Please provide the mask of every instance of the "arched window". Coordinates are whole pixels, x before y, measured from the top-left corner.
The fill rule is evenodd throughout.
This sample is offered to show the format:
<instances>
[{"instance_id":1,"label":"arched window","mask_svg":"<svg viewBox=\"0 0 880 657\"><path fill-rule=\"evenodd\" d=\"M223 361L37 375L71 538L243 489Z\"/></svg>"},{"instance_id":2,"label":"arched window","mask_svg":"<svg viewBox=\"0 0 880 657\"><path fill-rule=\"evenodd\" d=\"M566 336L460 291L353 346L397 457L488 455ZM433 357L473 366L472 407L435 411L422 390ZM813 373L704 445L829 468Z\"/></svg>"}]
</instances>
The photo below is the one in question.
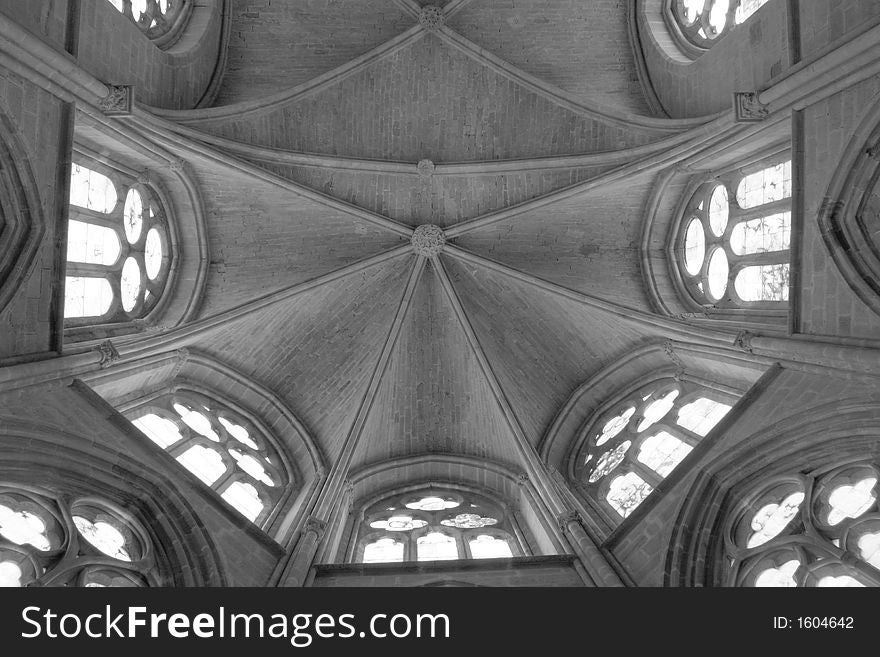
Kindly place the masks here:
<instances>
[{"instance_id":1,"label":"arched window","mask_svg":"<svg viewBox=\"0 0 880 657\"><path fill-rule=\"evenodd\" d=\"M860 463L806 476L795 474L777 477L757 487L738 503L725 522L724 537L728 585L765 587L845 587L880 586L880 511L877 500L880 471L877 463Z\"/></svg>"},{"instance_id":2,"label":"arched window","mask_svg":"<svg viewBox=\"0 0 880 657\"><path fill-rule=\"evenodd\" d=\"M685 207L673 248L675 262L685 289L692 299L700 305L720 309L785 309L789 300L791 215L791 160L778 157L701 183Z\"/></svg>"},{"instance_id":3,"label":"arched window","mask_svg":"<svg viewBox=\"0 0 880 657\"><path fill-rule=\"evenodd\" d=\"M628 516L687 455L729 411L736 399L733 395L708 388L693 382L661 379L626 395L607 410L598 415L589 426L586 439L578 455L575 474L583 490L606 510L610 519L619 521Z\"/></svg>"},{"instance_id":4,"label":"arched window","mask_svg":"<svg viewBox=\"0 0 880 657\"><path fill-rule=\"evenodd\" d=\"M76 162L71 171L64 314L66 327L100 324L117 324L145 317L157 304L165 290L170 271L171 257L166 215L155 191L112 169L95 165L92 169Z\"/></svg>"},{"instance_id":5,"label":"arched window","mask_svg":"<svg viewBox=\"0 0 880 657\"><path fill-rule=\"evenodd\" d=\"M435 488L431 488L404 495L397 494L370 506L365 512L358 533L358 548L355 553L356 560L365 563L496 558L510 557L523 554L523 550L513 533L512 522L499 505L479 495Z\"/></svg>"},{"instance_id":6,"label":"arched window","mask_svg":"<svg viewBox=\"0 0 880 657\"><path fill-rule=\"evenodd\" d=\"M180 30L192 5L192 0L108 0L115 8L133 21L143 33L152 39L161 39Z\"/></svg>"},{"instance_id":7,"label":"arched window","mask_svg":"<svg viewBox=\"0 0 880 657\"><path fill-rule=\"evenodd\" d=\"M290 477L274 444L264 432L228 405L193 391L179 391L155 399L129 413L134 425L243 515L255 524L262 525L272 512L290 483Z\"/></svg>"},{"instance_id":8,"label":"arched window","mask_svg":"<svg viewBox=\"0 0 880 657\"><path fill-rule=\"evenodd\" d=\"M148 534L130 515L101 500L86 498L63 501L19 488L0 486L0 587L42 586L124 587L131 586L148 586L156 583L155 556Z\"/></svg>"},{"instance_id":9,"label":"arched window","mask_svg":"<svg viewBox=\"0 0 880 657\"><path fill-rule=\"evenodd\" d=\"M691 44L703 49L711 47L717 40L745 21L769 0L669 0L667 7L681 35Z\"/></svg>"}]
</instances>

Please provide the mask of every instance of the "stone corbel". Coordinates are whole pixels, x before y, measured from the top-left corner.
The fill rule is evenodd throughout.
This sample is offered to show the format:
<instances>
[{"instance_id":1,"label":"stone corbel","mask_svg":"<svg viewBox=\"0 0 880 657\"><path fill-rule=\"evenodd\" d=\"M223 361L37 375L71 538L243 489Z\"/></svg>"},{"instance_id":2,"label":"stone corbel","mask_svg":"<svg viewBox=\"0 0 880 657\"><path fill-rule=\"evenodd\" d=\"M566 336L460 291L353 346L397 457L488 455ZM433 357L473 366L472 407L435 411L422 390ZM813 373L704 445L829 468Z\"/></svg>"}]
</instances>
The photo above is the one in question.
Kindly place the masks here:
<instances>
[{"instance_id":1,"label":"stone corbel","mask_svg":"<svg viewBox=\"0 0 880 657\"><path fill-rule=\"evenodd\" d=\"M101 356L99 364L101 369L108 369L114 362L118 361L121 357L119 353L110 340L106 340L94 348Z\"/></svg>"},{"instance_id":2,"label":"stone corbel","mask_svg":"<svg viewBox=\"0 0 880 657\"><path fill-rule=\"evenodd\" d=\"M741 330L734 339L734 346L747 352L752 354L751 341L756 335L746 330Z\"/></svg>"},{"instance_id":3,"label":"stone corbel","mask_svg":"<svg viewBox=\"0 0 880 657\"><path fill-rule=\"evenodd\" d=\"M132 112L134 95L134 88L130 85L107 85L110 91L108 95L98 101L98 106L105 115L110 116L131 116Z\"/></svg>"},{"instance_id":4,"label":"stone corbel","mask_svg":"<svg viewBox=\"0 0 880 657\"><path fill-rule=\"evenodd\" d=\"M759 122L765 119L769 116L769 110L766 104L761 103L758 97L758 92L734 92L734 103L735 121L739 123L744 122Z\"/></svg>"}]
</instances>

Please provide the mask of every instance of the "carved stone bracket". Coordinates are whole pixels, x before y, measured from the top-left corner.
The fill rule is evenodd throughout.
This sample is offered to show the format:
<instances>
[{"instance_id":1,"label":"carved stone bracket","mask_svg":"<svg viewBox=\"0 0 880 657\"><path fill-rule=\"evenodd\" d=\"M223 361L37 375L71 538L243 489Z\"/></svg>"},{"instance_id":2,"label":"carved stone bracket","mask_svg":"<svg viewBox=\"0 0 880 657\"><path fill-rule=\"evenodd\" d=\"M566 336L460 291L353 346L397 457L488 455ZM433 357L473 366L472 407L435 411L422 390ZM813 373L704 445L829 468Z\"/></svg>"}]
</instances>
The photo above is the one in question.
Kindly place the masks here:
<instances>
[{"instance_id":1,"label":"carved stone bracket","mask_svg":"<svg viewBox=\"0 0 880 657\"><path fill-rule=\"evenodd\" d=\"M172 160L168 162L168 166L172 171L177 172L183 171L187 163L182 159L178 158Z\"/></svg>"},{"instance_id":2,"label":"carved stone bracket","mask_svg":"<svg viewBox=\"0 0 880 657\"><path fill-rule=\"evenodd\" d=\"M120 355L110 340L106 340L95 347L95 351L98 351L101 357L99 365L101 369L109 368L113 363L120 359Z\"/></svg>"},{"instance_id":3,"label":"carved stone bracket","mask_svg":"<svg viewBox=\"0 0 880 657\"><path fill-rule=\"evenodd\" d=\"M675 352L673 344L670 340L665 340L663 346L665 355L675 366L677 368L673 377L678 382L685 373L685 366L679 355Z\"/></svg>"},{"instance_id":4,"label":"carved stone bracket","mask_svg":"<svg viewBox=\"0 0 880 657\"><path fill-rule=\"evenodd\" d=\"M422 7L419 16L419 22L426 30L435 31L442 27L445 23L445 16L442 9L440 7L432 5L429 5Z\"/></svg>"},{"instance_id":5,"label":"carved stone bracket","mask_svg":"<svg viewBox=\"0 0 880 657\"><path fill-rule=\"evenodd\" d=\"M757 92L734 92L734 109L736 122L758 122L766 119L769 115L769 111L768 107L759 101Z\"/></svg>"},{"instance_id":6,"label":"carved stone bracket","mask_svg":"<svg viewBox=\"0 0 880 657\"><path fill-rule=\"evenodd\" d=\"M129 85L108 85L110 92L106 97L99 100L98 105L102 112L108 116L130 116L132 113L134 93L134 88Z\"/></svg>"},{"instance_id":7,"label":"carved stone bracket","mask_svg":"<svg viewBox=\"0 0 880 657\"><path fill-rule=\"evenodd\" d=\"M741 330L734 339L734 346L752 354L751 340L756 336L754 334L746 330Z\"/></svg>"},{"instance_id":8,"label":"carved stone bracket","mask_svg":"<svg viewBox=\"0 0 880 657\"><path fill-rule=\"evenodd\" d=\"M173 380L177 378L190 355L190 350L184 347L179 349L176 351L177 359L177 363L175 363L172 373L171 379Z\"/></svg>"},{"instance_id":9,"label":"carved stone bracket","mask_svg":"<svg viewBox=\"0 0 880 657\"><path fill-rule=\"evenodd\" d=\"M517 485L522 487L528 484L530 480L528 475L524 473L520 473L517 478Z\"/></svg>"}]
</instances>

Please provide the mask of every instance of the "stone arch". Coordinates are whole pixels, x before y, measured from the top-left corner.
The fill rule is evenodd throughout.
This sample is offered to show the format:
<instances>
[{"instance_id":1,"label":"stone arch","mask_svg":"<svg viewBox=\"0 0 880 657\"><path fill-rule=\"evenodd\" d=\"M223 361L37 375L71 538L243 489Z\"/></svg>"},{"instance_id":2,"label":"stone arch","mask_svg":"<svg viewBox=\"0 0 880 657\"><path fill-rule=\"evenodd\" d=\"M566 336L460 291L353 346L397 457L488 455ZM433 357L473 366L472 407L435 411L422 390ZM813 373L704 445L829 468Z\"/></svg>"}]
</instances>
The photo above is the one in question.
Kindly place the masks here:
<instances>
[{"instance_id":1,"label":"stone arch","mask_svg":"<svg viewBox=\"0 0 880 657\"><path fill-rule=\"evenodd\" d=\"M32 482L40 482L40 488L59 496L88 498L98 497L126 511L148 530L160 567L158 586L225 586L227 582L223 562L206 527L202 524L183 491L178 488L175 478L132 457L97 446L87 438L35 423L8 421L0 435L0 481L7 485L32 486ZM23 441L33 448L27 454L15 448Z\"/></svg>"},{"instance_id":2,"label":"stone arch","mask_svg":"<svg viewBox=\"0 0 880 657\"><path fill-rule=\"evenodd\" d=\"M6 114L0 114L0 237L5 244L0 256L0 311L8 304L33 269L41 242L46 232L46 225L37 184L30 167L27 152L16 134L16 130Z\"/></svg>"},{"instance_id":3,"label":"stone arch","mask_svg":"<svg viewBox=\"0 0 880 657\"><path fill-rule=\"evenodd\" d=\"M848 143L832 178L820 209L818 218L821 235L836 266L850 288L874 312L880 314L880 98L875 97L875 101Z\"/></svg>"},{"instance_id":4,"label":"stone arch","mask_svg":"<svg viewBox=\"0 0 880 657\"><path fill-rule=\"evenodd\" d=\"M880 424L877 420L880 405L830 403L815 407L810 413L780 421L747 438L732 452L719 457L702 468L687 491L682 494L684 502L675 521L665 562L664 586L721 586L724 557L721 532L723 523L741 496L764 480L789 473L797 473L859 462L877 453L877 436L880 431Z\"/></svg>"},{"instance_id":5,"label":"stone arch","mask_svg":"<svg viewBox=\"0 0 880 657\"><path fill-rule=\"evenodd\" d=\"M264 530L282 543L297 525L309 500L321 484L326 472L326 458L305 426L274 393L241 373L206 354L190 349L182 349L155 357L119 364L111 370L99 371L87 377L88 384L109 403L125 415L157 397L179 391L189 391L215 398L242 416L270 438L280 457L288 477L287 488L264 523ZM153 382L147 391L143 389L142 383L144 375Z\"/></svg>"}]
</instances>

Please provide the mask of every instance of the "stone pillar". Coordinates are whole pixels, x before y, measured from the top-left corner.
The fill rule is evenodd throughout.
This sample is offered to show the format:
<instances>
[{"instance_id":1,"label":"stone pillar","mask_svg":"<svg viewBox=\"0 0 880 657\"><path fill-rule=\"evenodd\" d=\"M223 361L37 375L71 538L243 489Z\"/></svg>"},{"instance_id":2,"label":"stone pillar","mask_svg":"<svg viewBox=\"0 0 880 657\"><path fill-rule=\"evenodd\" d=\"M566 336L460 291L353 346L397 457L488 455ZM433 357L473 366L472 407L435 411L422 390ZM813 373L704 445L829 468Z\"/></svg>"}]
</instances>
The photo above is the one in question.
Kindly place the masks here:
<instances>
[{"instance_id":1,"label":"stone pillar","mask_svg":"<svg viewBox=\"0 0 880 657\"><path fill-rule=\"evenodd\" d=\"M585 529L579 512L571 510L558 515L559 528L568 540L582 564L593 584L597 586L624 586L624 584L609 564L607 560L593 541Z\"/></svg>"},{"instance_id":2,"label":"stone pillar","mask_svg":"<svg viewBox=\"0 0 880 657\"><path fill-rule=\"evenodd\" d=\"M311 515L305 522L296 546L279 583L280 587L300 587L305 584L322 538L327 528L326 522Z\"/></svg>"}]
</instances>

